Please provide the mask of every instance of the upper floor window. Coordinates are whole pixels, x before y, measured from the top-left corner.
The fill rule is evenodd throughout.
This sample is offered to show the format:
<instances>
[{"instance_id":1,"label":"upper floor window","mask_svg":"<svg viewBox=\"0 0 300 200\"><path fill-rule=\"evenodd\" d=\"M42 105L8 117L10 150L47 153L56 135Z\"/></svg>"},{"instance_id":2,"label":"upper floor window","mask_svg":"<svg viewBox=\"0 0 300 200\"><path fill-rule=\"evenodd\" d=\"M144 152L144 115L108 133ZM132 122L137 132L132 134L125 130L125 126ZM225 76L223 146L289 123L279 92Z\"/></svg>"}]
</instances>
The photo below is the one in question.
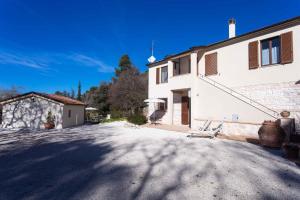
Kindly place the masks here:
<instances>
[{"instance_id":1,"label":"upper floor window","mask_svg":"<svg viewBox=\"0 0 300 200\"><path fill-rule=\"evenodd\" d=\"M71 110L68 110L68 117L71 118Z\"/></svg>"},{"instance_id":2,"label":"upper floor window","mask_svg":"<svg viewBox=\"0 0 300 200\"><path fill-rule=\"evenodd\" d=\"M293 61L293 33L291 30L290 32L282 33L281 35L263 40L259 41L253 41L248 44L249 68L250 69L256 69L260 66L259 61L259 51L261 59L260 62L262 67L269 65L276 64L285 64L292 63Z\"/></svg>"},{"instance_id":3,"label":"upper floor window","mask_svg":"<svg viewBox=\"0 0 300 200\"><path fill-rule=\"evenodd\" d=\"M280 44L280 37L274 37L276 38L272 38L265 40L261 41L261 58L262 66L270 65L272 64L276 64L280 63L280 51L281 53Z\"/></svg>"},{"instance_id":4,"label":"upper floor window","mask_svg":"<svg viewBox=\"0 0 300 200\"><path fill-rule=\"evenodd\" d=\"M205 76L214 75L218 74L217 61L217 52L213 53L205 55Z\"/></svg>"},{"instance_id":5,"label":"upper floor window","mask_svg":"<svg viewBox=\"0 0 300 200\"><path fill-rule=\"evenodd\" d=\"M161 70L161 83L167 83L168 81L168 67L166 66L164 67L162 67Z\"/></svg>"},{"instance_id":6,"label":"upper floor window","mask_svg":"<svg viewBox=\"0 0 300 200\"><path fill-rule=\"evenodd\" d=\"M185 74L187 74L191 72L191 63L190 56L184 56L186 57L182 57L177 59L173 61L173 76Z\"/></svg>"}]
</instances>

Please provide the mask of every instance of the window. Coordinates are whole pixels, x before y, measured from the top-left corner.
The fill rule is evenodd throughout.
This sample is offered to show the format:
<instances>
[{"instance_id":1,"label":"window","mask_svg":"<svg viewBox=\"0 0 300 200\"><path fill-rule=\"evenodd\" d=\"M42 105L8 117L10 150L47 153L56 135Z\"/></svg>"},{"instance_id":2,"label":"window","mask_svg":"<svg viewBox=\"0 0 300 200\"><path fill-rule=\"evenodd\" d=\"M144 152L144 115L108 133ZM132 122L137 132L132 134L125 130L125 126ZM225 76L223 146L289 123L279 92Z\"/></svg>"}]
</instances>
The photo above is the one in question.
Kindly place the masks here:
<instances>
[{"instance_id":1,"label":"window","mask_svg":"<svg viewBox=\"0 0 300 200\"><path fill-rule=\"evenodd\" d=\"M174 66L173 75L175 76L180 74L180 61L175 61L173 62Z\"/></svg>"},{"instance_id":2,"label":"window","mask_svg":"<svg viewBox=\"0 0 300 200\"><path fill-rule=\"evenodd\" d=\"M205 76L214 75L218 74L217 63L217 52L213 53L205 55Z\"/></svg>"},{"instance_id":3,"label":"window","mask_svg":"<svg viewBox=\"0 0 300 200\"><path fill-rule=\"evenodd\" d=\"M190 56L184 56L186 57L182 57L177 59L173 61L173 76L187 74L191 73L191 63Z\"/></svg>"},{"instance_id":4,"label":"window","mask_svg":"<svg viewBox=\"0 0 300 200\"><path fill-rule=\"evenodd\" d=\"M71 118L71 110L68 110L68 117Z\"/></svg>"},{"instance_id":5,"label":"window","mask_svg":"<svg viewBox=\"0 0 300 200\"><path fill-rule=\"evenodd\" d=\"M159 98L165 101L165 103L159 103L159 110L162 111L166 111L167 109L168 100L167 102L168 99L166 98Z\"/></svg>"},{"instance_id":6,"label":"window","mask_svg":"<svg viewBox=\"0 0 300 200\"><path fill-rule=\"evenodd\" d=\"M276 38L273 38L261 41L261 58L262 66L270 65L272 64L276 64L280 63L280 38L278 37L274 37Z\"/></svg>"},{"instance_id":7,"label":"window","mask_svg":"<svg viewBox=\"0 0 300 200\"><path fill-rule=\"evenodd\" d=\"M166 66L164 67L162 67L161 70L161 83L167 83L168 81L168 67Z\"/></svg>"}]
</instances>

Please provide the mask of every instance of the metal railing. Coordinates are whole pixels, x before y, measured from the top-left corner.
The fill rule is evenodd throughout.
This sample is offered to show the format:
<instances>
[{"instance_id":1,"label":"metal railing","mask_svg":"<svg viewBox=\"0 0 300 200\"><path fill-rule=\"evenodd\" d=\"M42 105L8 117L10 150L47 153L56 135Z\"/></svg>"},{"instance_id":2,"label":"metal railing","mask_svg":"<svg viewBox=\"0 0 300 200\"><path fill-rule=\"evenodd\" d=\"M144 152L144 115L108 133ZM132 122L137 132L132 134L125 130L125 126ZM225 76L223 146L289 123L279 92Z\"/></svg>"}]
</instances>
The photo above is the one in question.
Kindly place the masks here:
<instances>
[{"instance_id":1,"label":"metal railing","mask_svg":"<svg viewBox=\"0 0 300 200\"><path fill-rule=\"evenodd\" d=\"M217 81L211 79L202 74L200 74L200 79L227 93L240 100L248 104L266 114L276 119L278 119L280 115L278 112L248 97L222 84L217 82Z\"/></svg>"}]
</instances>

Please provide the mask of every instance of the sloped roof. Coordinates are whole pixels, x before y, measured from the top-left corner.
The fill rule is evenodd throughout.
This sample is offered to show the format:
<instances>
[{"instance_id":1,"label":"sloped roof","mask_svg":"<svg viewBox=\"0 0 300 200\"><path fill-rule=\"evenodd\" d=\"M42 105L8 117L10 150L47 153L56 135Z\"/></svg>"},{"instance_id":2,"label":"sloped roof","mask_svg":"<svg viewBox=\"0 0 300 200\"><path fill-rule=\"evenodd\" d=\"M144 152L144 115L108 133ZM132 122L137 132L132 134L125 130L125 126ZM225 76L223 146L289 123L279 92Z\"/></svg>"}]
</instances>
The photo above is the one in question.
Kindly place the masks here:
<instances>
[{"instance_id":1,"label":"sloped roof","mask_svg":"<svg viewBox=\"0 0 300 200\"><path fill-rule=\"evenodd\" d=\"M29 92L24 94L23 94L13 97L0 101L0 104L6 104L11 102L18 101L18 100L34 96L40 96L45 98L50 99L57 102L62 103L66 105L85 105L83 102L67 97L59 95L53 94L49 94L34 92Z\"/></svg>"},{"instance_id":2,"label":"sloped roof","mask_svg":"<svg viewBox=\"0 0 300 200\"><path fill-rule=\"evenodd\" d=\"M72 105L86 105L83 102L67 97L59 95L53 94L46 94L47 97L55 101L58 101L65 104Z\"/></svg>"},{"instance_id":3,"label":"sloped roof","mask_svg":"<svg viewBox=\"0 0 300 200\"><path fill-rule=\"evenodd\" d=\"M147 66L150 67L165 63L169 60L173 58L181 55L185 55L192 52L199 50L205 50L205 51L218 48L222 46L228 45L239 42L252 37L256 37L260 35L266 34L271 32L276 31L293 26L298 25L300 24L300 16L298 16L284 21L261 28L238 36L226 39L225 40L214 43L204 46L196 46L189 48L189 49L179 53L169 56L166 57L153 63L148 63Z\"/></svg>"}]
</instances>

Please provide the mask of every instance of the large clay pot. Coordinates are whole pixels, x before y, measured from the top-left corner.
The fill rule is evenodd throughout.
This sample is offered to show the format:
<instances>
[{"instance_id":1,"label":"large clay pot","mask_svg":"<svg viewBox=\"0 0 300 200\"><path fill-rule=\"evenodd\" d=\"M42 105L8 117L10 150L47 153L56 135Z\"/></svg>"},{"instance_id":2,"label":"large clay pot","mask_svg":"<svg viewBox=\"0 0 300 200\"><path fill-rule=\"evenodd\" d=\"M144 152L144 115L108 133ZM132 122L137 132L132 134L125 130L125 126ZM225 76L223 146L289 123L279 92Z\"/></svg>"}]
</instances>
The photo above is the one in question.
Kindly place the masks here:
<instances>
[{"instance_id":1,"label":"large clay pot","mask_svg":"<svg viewBox=\"0 0 300 200\"><path fill-rule=\"evenodd\" d=\"M264 121L258 132L260 143L262 145L268 147L276 148L280 148L284 140L284 136L285 136L283 129L281 128L277 122L271 121Z\"/></svg>"},{"instance_id":2,"label":"large clay pot","mask_svg":"<svg viewBox=\"0 0 300 200\"><path fill-rule=\"evenodd\" d=\"M44 123L45 130L46 129L53 129L55 127L54 123Z\"/></svg>"}]
</instances>

